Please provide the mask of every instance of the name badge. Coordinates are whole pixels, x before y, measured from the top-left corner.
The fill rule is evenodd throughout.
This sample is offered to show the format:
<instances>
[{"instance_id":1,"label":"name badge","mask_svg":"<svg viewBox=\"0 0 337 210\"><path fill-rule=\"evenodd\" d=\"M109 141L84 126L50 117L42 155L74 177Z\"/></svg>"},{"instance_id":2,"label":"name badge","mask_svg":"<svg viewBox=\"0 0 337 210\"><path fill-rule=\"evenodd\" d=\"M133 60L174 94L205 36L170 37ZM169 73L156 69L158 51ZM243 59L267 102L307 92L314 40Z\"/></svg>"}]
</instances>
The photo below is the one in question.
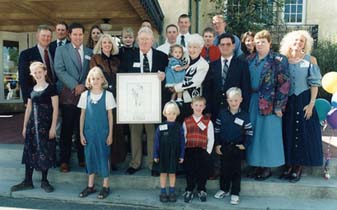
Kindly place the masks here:
<instances>
[{"instance_id":1,"label":"name badge","mask_svg":"<svg viewBox=\"0 0 337 210\"><path fill-rule=\"evenodd\" d=\"M300 65L301 68L309 68L310 63L306 61L305 62L301 62Z\"/></svg>"},{"instance_id":2,"label":"name badge","mask_svg":"<svg viewBox=\"0 0 337 210\"><path fill-rule=\"evenodd\" d=\"M243 120L239 118L235 118L234 123L238 125L242 126L244 122Z\"/></svg>"},{"instance_id":3,"label":"name badge","mask_svg":"<svg viewBox=\"0 0 337 210\"><path fill-rule=\"evenodd\" d=\"M200 122L197 124L198 126L202 131L206 129L206 127L203 122Z\"/></svg>"},{"instance_id":4,"label":"name badge","mask_svg":"<svg viewBox=\"0 0 337 210\"><path fill-rule=\"evenodd\" d=\"M85 59L90 60L91 60L91 57L89 55L85 55Z\"/></svg>"},{"instance_id":5,"label":"name badge","mask_svg":"<svg viewBox=\"0 0 337 210\"><path fill-rule=\"evenodd\" d=\"M168 125L166 124L162 124L164 125L159 125L159 130L162 131L168 130Z\"/></svg>"},{"instance_id":6,"label":"name badge","mask_svg":"<svg viewBox=\"0 0 337 210\"><path fill-rule=\"evenodd\" d=\"M140 68L140 66L141 66L139 62L134 62L133 64L133 68Z\"/></svg>"}]
</instances>

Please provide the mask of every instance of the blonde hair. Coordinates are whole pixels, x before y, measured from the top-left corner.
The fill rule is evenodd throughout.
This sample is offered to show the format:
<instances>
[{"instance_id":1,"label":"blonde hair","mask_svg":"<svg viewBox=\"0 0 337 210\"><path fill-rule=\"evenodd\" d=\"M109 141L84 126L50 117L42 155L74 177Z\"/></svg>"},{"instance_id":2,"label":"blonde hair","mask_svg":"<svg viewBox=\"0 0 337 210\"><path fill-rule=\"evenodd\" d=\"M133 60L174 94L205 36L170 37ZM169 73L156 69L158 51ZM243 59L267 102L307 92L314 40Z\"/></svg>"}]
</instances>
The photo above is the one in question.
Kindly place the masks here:
<instances>
[{"instance_id":1,"label":"blonde hair","mask_svg":"<svg viewBox=\"0 0 337 210\"><path fill-rule=\"evenodd\" d=\"M269 43L271 43L271 36L270 32L266 30L262 30L262 31L257 32L254 37L254 40L259 39L264 39L264 38L268 40Z\"/></svg>"},{"instance_id":2,"label":"blonde hair","mask_svg":"<svg viewBox=\"0 0 337 210\"><path fill-rule=\"evenodd\" d=\"M305 38L305 45L303 50L304 54L310 54L312 49L313 43L313 39L309 33L308 31L302 30L296 30L298 31L293 31L286 34L283 38L280 44L280 53L288 57L290 57L290 50L291 46L296 38L301 36Z\"/></svg>"},{"instance_id":3,"label":"blonde hair","mask_svg":"<svg viewBox=\"0 0 337 210\"><path fill-rule=\"evenodd\" d=\"M178 116L180 114L180 110L177 104L174 101L170 101L166 103L163 109L163 112L162 112L165 117L166 117L166 112L167 114L168 110L173 110L176 115Z\"/></svg>"},{"instance_id":4,"label":"blonde hair","mask_svg":"<svg viewBox=\"0 0 337 210\"><path fill-rule=\"evenodd\" d=\"M231 87L233 88L229 88L226 92L227 99L236 96L242 97L242 92L240 88L236 87Z\"/></svg>"},{"instance_id":5,"label":"blonde hair","mask_svg":"<svg viewBox=\"0 0 337 210\"><path fill-rule=\"evenodd\" d=\"M32 62L29 67L30 71L31 72L36 69L39 68L44 69L42 70L47 71L47 68L45 64L41 62L37 61L33 62Z\"/></svg>"},{"instance_id":6,"label":"blonde hair","mask_svg":"<svg viewBox=\"0 0 337 210\"><path fill-rule=\"evenodd\" d=\"M191 104L193 104L197 102L203 102L205 106L206 104L206 99L202 96L196 96L192 98L192 100Z\"/></svg>"},{"instance_id":7,"label":"blonde hair","mask_svg":"<svg viewBox=\"0 0 337 210\"><path fill-rule=\"evenodd\" d=\"M40 68L47 72L48 70L47 71L47 66L43 63L39 61L34 61L36 62L32 62L29 67L30 71L30 75L33 75L31 74L33 70ZM45 75L45 80L49 83L51 84L52 82L50 78L49 79L48 74Z\"/></svg>"},{"instance_id":8,"label":"blonde hair","mask_svg":"<svg viewBox=\"0 0 337 210\"><path fill-rule=\"evenodd\" d=\"M91 69L90 70L87 76L85 84L86 88L91 89L92 87L90 80L93 77L98 76L102 78L103 79L102 88L106 89L108 87L108 83L103 73L103 71L98 67L96 66Z\"/></svg>"},{"instance_id":9,"label":"blonde hair","mask_svg":"<svg viewBox=\"0 0 337 210\"><path fill-rule=\"evenodd\" d=\"M119 51L118 47L113 37L109 34L101 34L99 39L95 47L94 46L93 54L102 54L102 42L104 38L108 38L109 40L112 44L111 55L117 55Z\"/></svg>"}]
</instances>

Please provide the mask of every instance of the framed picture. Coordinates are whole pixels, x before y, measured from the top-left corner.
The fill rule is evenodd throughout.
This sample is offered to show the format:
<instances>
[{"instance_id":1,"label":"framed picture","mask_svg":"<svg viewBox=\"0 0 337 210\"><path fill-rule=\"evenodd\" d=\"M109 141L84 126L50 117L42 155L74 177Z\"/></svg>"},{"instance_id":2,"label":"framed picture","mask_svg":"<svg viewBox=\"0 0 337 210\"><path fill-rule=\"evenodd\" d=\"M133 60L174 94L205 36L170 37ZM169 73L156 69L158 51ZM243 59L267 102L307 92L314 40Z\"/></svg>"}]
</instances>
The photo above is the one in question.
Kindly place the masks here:
<instances>
[{"instance_id":1,"label":"framed picture","mask_svg":"<svg viewBox=\"0 0 337 210\"><path fill-rule=\"evenodd\" d=\"M148 73L144 74L140 73L118 73L117 76L117 124L132 124L155 123L161 123L161 82L158 78L157 73Z\"/></svg>"}]
</instances>

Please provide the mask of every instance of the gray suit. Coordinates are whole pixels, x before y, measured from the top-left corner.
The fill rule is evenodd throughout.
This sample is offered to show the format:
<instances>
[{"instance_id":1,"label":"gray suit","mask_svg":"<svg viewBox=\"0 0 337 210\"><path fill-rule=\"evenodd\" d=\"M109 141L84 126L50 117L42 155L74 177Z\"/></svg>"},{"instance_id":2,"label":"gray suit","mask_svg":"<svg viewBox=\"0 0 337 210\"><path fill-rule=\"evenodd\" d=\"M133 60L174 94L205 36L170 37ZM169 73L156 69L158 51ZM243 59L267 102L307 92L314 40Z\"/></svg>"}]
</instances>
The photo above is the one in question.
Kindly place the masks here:
<instances>
[{"instance_id":1,"label":"gray suit","mask_svg":"<svg viewBox=\"0 0 337 210\"><path fill-rule=\"evenodd\" d=\"M85 80L89 70L90 59L93 51L89 48L83 47L84 52L84 56L82 66L82 72L80 72L80 67L77 60L76 50L71 43L65 45L57 48L55 55L54 68L57 75L60 81L68 88L72 90L79 84L85 84Z\"/></svg>"},{"instance_id":2,"label":"gray suit","mask_svg":"<svg viewBox=\"0 0 337 210\"><path fill-rule=\"evenodd\" d=\"M80 84L84 84L89 70L89 64L92 54L92 50L83 46L83 56L82 69L79 63L76 50L71 43L66 44L66 45L56 48L54 63L55 72L61 84L60 91L61 89L60 98L61 109L62 119L62 124L60 140L60 164L69 164L71 154L72 140L72 135L74 130L75 130L78 155L79 162L80 164L84 162L84 158L83 147L80 143L79 132L79 128L80 110L77 106L78 100L80 96L75 96L75 87Z\"/></svg>"}]
</instances>

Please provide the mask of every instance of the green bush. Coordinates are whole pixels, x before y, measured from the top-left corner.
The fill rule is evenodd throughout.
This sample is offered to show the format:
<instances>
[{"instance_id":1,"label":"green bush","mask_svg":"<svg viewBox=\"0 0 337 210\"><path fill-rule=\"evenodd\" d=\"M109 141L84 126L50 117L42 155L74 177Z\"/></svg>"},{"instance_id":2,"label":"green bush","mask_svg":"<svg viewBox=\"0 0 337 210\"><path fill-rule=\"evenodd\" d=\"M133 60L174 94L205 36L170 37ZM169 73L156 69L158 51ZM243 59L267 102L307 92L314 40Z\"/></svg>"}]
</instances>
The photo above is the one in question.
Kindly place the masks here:
<instances>
[{"instance_id":1,"label":"green bush","mask_svg":"<svg viewBox=\"0 0 337 210\"><path fill-rule=\"evenodd\" d=\"M322 41L318 42L317 47L313 50L312 55L316 57L317 59L318 64L320 68L322 76L323 76L327 73L332 71L336 71L337 73L337 43L334 43L330 41ZM331 94L327 93L323 88L320 88L318 97L323 98L324 98L330 101L331 97Z\"/></svg>"}]
</instances>

